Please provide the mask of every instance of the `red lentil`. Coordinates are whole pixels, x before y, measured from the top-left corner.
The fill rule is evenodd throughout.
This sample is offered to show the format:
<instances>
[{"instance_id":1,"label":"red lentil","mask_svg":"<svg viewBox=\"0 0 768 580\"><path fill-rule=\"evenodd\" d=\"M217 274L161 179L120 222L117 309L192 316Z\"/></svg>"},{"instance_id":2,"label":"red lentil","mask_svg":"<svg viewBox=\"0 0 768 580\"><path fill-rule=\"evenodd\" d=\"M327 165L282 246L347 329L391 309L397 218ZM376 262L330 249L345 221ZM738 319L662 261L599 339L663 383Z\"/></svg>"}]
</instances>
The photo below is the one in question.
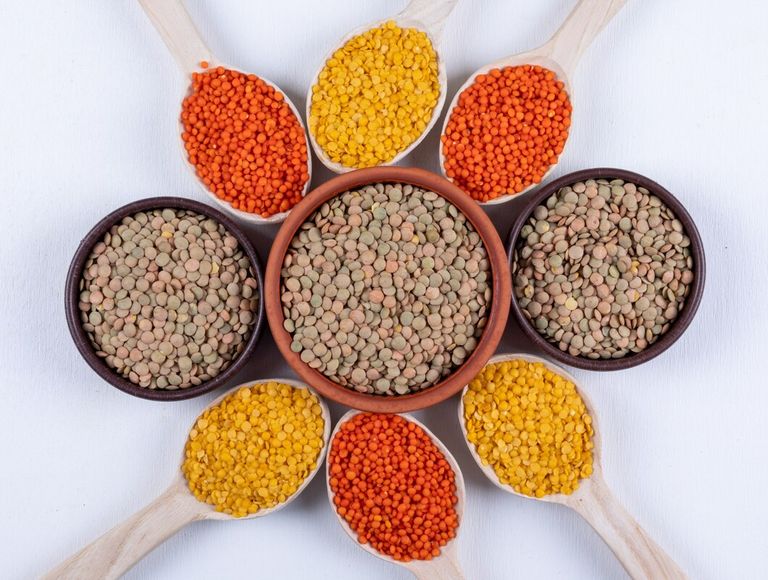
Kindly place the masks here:
<instances>
[{"instance_id":1,"label":"red lentil","mask_svg":"<svg viewBox=\"0 0 768 580\"><path fill-rule=\"evenodd\" d=\"M307 164L307 146L304 130L282 94L255 75L218 67L199 73L192 73L192 92L183 102L181 118L184 129L182 136L190 163L195 166L198 176L216 196L228 202L237 209L266 217L288 210L301 200L304 186L309 178Z\"/></svg>"},{"instance_id":2,"label":"red lentil","mask_svg":"<svg viewBox=\"0 0 768 580\"><path fill-rule=\"evenodd\" d=\"M547 171L558 160L567 139L571 122L571 104L563 82L558 80L554 72L540 66L525 65L492 70L476 78L474 83L462 92L447 124L442 141L445 174L477 201L488 201L502 195L518 193L532 185L540 182Z\"/></svg>"},{"instance_id":3,"label":"red lentil","mask_svg":"<svg viewBox=\"0 0 768 580\"><path fill-rule=\"evenodd\" d=\"M360 413L344 423L333 439L329 455L330 486L337 511L357 534L360 543L369 544L379 552L399 561L430 560L455 536L458 523L455 475L445 457L421 427L397 415Z\"/></svg>"}]
</instances>

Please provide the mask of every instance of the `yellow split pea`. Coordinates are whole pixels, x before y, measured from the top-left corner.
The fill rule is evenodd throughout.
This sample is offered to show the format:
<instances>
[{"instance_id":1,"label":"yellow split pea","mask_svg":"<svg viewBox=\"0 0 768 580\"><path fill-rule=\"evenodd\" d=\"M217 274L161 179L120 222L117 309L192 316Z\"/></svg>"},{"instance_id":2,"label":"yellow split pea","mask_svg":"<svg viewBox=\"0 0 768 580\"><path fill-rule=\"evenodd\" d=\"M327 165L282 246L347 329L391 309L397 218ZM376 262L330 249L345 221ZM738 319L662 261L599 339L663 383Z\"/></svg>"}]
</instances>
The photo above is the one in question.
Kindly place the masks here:
<instances>
[{"instance_id":1,"label":"yellow split pea","mask_svg":"<svg viewBox=\"0 0 768 580\"><path fill-rule=\"evenodd\" d=\"M437 55L428 36L417 29L399 27L392 20L352 38L336 51L326 63L312 89L309 123L310 131L319 145L330 159L347 167L358 168L374 166L389 162L414 142L427 127L440 96Z\"/></svg>"},{"instance_id":2,"label":"yellow split pea","mask_svg":"<svg viewBox=\"0 0 768 580\"><path fill-rule=\"evenodd\" d=\"M464 396L464 419L469 441L475 448L483 464L491 466L502 483L512 486L518 493L538 497L556 493L569 494L576 490L581 479L589 477L593 469L593 430L592 421L585 404L572 382L550 370L543 363L531 363L521 359L487 365L470 384Z\"/></svg>"},{"instance_id":3,"label":"yellow split pea","mask_svg":"<svg viewBox=\"0 0 768 580\"><path fill-rule=\"evenodd\" d=\"M307 389L294 387L276 382L269 382L241 388L201 415L190 432L185 449L185 457L182 468L190 490L198 500L211 504L219 511L239 518L282 503L294 494L317 464L323 444L324 423L322 409L316 396Z\"/></svg>"}]
</instances>

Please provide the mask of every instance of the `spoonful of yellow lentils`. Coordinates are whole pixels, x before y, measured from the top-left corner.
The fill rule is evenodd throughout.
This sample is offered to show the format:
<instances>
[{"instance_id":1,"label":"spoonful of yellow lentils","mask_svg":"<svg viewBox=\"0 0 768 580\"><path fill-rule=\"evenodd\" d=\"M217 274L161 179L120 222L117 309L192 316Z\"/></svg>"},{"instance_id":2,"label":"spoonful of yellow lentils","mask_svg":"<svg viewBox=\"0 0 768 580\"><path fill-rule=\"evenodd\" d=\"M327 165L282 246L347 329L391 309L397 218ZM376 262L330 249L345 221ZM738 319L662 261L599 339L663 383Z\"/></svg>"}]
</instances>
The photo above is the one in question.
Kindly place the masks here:
<instances>
[{"instance_id":1,"label":"spoonful of yellow lentils","mask_svg":"<svg viewBox=\"0 0 768 580\"><path fill-rule=\"evenodd\" d=\"M520 354L507 354L494 357L462 392L459 408L459 420L471 454L485 475L499 488L516 495L564 505L578 512L606 542L632 578L654 578L675 579L686 578L685 573L648 535L616 499L603 479L599 434L592 405L580 390L575 379L558 367L538 357Z\"/></svg>"},{"instance_id":2,"label":"spoonful of yellow lentils","mask_svg":"<svg viewBox=\"0 0 768 580\"><path fill-rule=\"evenodd\" d=\"M327 57L310 86L307 97L307 116L311 143L319 159L332 171L340 173L355 169L396 163L416 147L435 124L445 101L447 86L445 66L437 51L437 44L445 22L458 0L412 0L404 10L391 19L368 25L347 35Z\"/></svg>"},{"instance_id":3,"label":"spoonful of yellow lentils","mask_svg":"<svg viewBox=\"0 0 768 580\"><path fill-rule=\"evenodd\" d=\"M118 578L153 549L191 522L206 519L228 520L261 517L283 508L296 498L312 479L321 465L330 434L330 415L325 403L307 386L291 380L277 379L239 385L213 402L197 419L191 428L177 476L167 490L145 508L111 530L48 573L46 579Z\"/></svg>"}]
</instances>

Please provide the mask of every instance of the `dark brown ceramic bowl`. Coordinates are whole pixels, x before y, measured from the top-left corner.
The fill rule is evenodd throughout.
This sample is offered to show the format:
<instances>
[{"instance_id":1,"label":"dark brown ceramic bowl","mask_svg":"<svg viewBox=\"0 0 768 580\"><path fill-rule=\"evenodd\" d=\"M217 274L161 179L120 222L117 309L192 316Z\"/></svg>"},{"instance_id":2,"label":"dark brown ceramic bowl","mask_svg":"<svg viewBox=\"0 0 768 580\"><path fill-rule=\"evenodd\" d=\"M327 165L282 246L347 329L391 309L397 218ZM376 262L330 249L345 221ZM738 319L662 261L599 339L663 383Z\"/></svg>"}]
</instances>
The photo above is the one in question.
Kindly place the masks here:
<instances>
[{"instance_id":1,"label":"dark brown ceramic bowl","mask_svg":"<svg viewBox=\"0 0 768 580\"><path fill-rule=\"evenodd\" d=\"M578 368L596 371L609 371L625 369L642 364L658 356L678 340L694 318L702 296L706 274L705 256L702 242L696 225L685 208L672 194L659 184L639 174L621 169L605 168L595 168L575 172L564 176L542 187L532 195L513 224L508 241L508 259L511 268L515 248L521 230L536 207L561 188L577 182L592 179L621 179L646 188L660 199L672 210L683 225L686 233L691 241L691 253L694 263L694 279L690 292L678 317L658 340L641 352L629 355L619 359L592 359L570 355L551 343L537 331L523 313L513 290L512 293L512 311L518 323L524 332L538 348L559 362Z\"/></svg>"},{"instance_id":2,"label":"dark brown ceramic bowl","mask_svg":"<svg viewBox=\"0 0 768 580\"><path fill-rule=\"evenodd\" d=\"M511 292L511 278L503 245L491 221L476 203L460 189L438 175L419 169L396 167L378 167L354 171L335 177L311 192L293 209L279 231L271 249L265 276L265 304L269 325L278 347L289 364L305 382L330 399L357 409L376 412L399 413L425 408L446 399L461 390L478 373L493 354L503 334L508 315ZM417 393L395 396L386 396L360 393L331 381L326 376L302 362L299 355L290 349L291 335L283 328L284 318L281 301L281 269L287 249L296 232L318 207L328 200L353 188L378 182L411 184L437 193L455 205L469 220L484 242L489 258L492 280L492 299L487 323L475 349L466 361L449 376L435 385Z\"/></svg>"},{"instance_id":3,"label":"dark brown ceramic bowl","mask_svg":"<svg viewBox=\"0 0 768 580\"><path fill-rule=\"evenodd\" d=\"M68 326L72 337L81 355L95 372L113 386L131 395L146 399L162 401L175 401L193 398L221 387L236 374L254 351L264 324L263 274L255 249L243 232L232 219L208 205L189 199L177 197L157 197L145 199L128 204L112 212L96 224L81 242L75 254L67 275L65 294L65 309ZM96 355L90 340L82 326L78 305L80 292L79 287L83 269L94 245L100 241L113 225L119 222L125 217L143 211L164 208L191 210L206 216L224 225L238 241L250 260L256 277L260 293L258 307L250 336L242 352L217 376L196 386L173 390L151 389L134 384L108 367L104 360Z\"/></svg>"}]
</instances>

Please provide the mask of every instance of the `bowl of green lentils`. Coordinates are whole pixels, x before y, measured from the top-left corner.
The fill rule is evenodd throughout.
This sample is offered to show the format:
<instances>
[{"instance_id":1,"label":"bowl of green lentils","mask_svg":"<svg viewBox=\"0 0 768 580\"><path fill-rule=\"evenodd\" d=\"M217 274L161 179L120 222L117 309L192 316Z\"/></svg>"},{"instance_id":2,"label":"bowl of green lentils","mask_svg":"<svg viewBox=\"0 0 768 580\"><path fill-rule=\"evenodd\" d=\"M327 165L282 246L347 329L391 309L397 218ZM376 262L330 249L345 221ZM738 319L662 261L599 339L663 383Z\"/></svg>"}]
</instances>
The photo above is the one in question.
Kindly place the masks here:
<instances>
[{"instance_id":1,"label":"bowl of green lentils","mask_svg":"<svg viewBox=\"0 0 768 580\"><path fill-rule=\"evenodd\" d=\"M172 401L192 398L221 387L238 372L255 348L263 326L262 274L256 251L240 228L227 216L205 204L179 197L156 197L133 202L116 210L96 224L81 242L71 263L66 282L65 305L68 327L79 352L96 373L116 388L140 398Z\"/></svg>"},{"instance_id":2,"label":"bowl of green lentils","mask_svg":"<svg viewBox=\"0 0 768 580\"><path fill-rule=\"evenodd\" d=\"M318 187L294 208L273 242L265 274L265 305L270 328L281 353L301 378L328 398L357 409L378 412L404 412L427 407L456 393L479 371L493 353L503 334L509 310L511 283L505 251L494 226L478 205L450 182L430 172L412 168L380 167L351 172L337 177Z\"/></svg>"},{"instance_id":3,"label":"bowl of green lentils","mask_svg":"<svg viewBox=\"0 0 768 580\"><path fill-rule=\"evenodd\" d=\"M661 185L639 174L621 169L599 168L580 171L562 177L539 189L526 204L510 230L508 255L513 279L512 312L523 331L539 349L562 363L579 368L600 371L620 370L641 364L659 355L677 341L694 318L702 296L706 272L703 245L695 223L683 205Z\"/></svg>"}]
</instances>

